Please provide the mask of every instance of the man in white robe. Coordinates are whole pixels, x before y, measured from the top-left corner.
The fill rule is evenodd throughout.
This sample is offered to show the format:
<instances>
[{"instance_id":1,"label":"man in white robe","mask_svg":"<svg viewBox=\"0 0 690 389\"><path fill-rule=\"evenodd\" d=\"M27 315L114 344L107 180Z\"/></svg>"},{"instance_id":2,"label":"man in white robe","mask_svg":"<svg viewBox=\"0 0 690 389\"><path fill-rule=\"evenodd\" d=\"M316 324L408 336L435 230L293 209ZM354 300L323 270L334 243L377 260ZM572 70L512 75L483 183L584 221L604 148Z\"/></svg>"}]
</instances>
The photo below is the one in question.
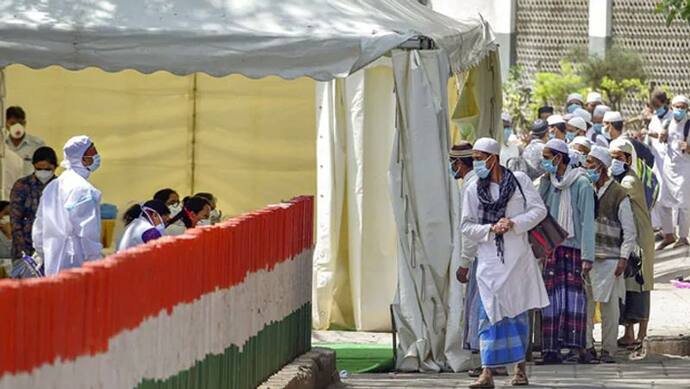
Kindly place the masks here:
<instances>
[{"instance_id":1,"label":"man in white robe","mask_svg":"<svg viewBox=\"0 0 690 389\"><path fill-rule=\"evenodd\" d=\"M499 164L500 145L494 139L482 138L477 140L473 148L474 168L477 180L468 186L463 204L462 232L465 239L478 242L476 279L480 297L480 352L484 372L470 388L483 387L493 384L493 374L491 369L517 363L513 384L523 385L527 383L525 364L529 329L528 310L547 306L549 302L540 271L528 240L528 232L546 217L547 211L529 176L519 172L513 173Z\"/></svg>"},{"instance_id":2,"label":"man in white robe","mask_svg":"<svg viewBox=\"0 0 690 389\"><path fill-rule=\"evenodd\" d=\"M660 183L659 200L652 210L652 223L654 228L658 230L662 228L662 220L660 215L662 204L662 198L666 198L668 189L664 184L665 175L663 174L664 166L664 161L666 154L666 139L659 136L666 131L664 125L670 125L673 115L673 110L669 108L670 101L667 95L664 91L658 90L652 94L650 102L651 106L654 110L648 128L646 141L654 155L655 159L654 172Z\"/></svg>"},{"instance_id":3,"label":"man in white robe","mask_svg":"<svg viewBox=\"0 0 690 389\"><path fill-rule=\"evenodd\" d=\"M660 137L664 144L663 149L665 153L663 162L662 177L662 192L659 199L660 206L659 211L664 236L664 240L659 244L658 249L662 249L672 244L674 248L688 246L688 235L690 231L690 148L688 144L690 140L690 123L688 119L688 108L690 101L687 97L681 95L675 97L672 101L673 114L671 120L662 125L668 129L663 128ZM674 230L678 224L678 240L675 239ZM674 208L677 213L677 224L673 214Z\"/></svg>"},{"instance_id":4,"label":"man in white robe","mask_svg":"<svg viewBox=\"0 0 690 389\"><path fill-rule=\"evenodd\" d=\"M78 136L70 139L64 146L64 160L62 166L66 169L60 176L45 187L40 202L32 231L33 244L38 255L44 259L45 275L53 275L65 269L79 267L86 261L101 258L101 221L100 212L101 192L88 182L89 175L100 167L100 157L92 141L87 136Z\"/></svg>"}]
</instances>

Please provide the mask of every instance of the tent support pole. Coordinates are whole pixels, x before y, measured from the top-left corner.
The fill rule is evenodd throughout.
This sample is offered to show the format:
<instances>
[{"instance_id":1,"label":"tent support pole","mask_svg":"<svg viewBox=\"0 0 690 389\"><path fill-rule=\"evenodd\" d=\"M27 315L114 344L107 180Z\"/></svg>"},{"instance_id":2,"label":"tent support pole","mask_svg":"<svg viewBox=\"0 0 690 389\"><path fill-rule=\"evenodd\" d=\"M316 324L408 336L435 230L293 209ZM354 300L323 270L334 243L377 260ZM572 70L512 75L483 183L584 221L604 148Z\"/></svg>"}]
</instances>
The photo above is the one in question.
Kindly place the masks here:
<instances>
[{"instance_id":1,"label":"tent support pole","mask_svg":"<svg viewBox=\"0 0 690 389\"><path fill-rule=\"evenodd\" d=\"M196 141L197 119L197 79L198 73L193 73L192 96L192 117L190 143L191 150L190 183L190 194L194 195L195 191L196 149Z\"/></svg>"}]
</instances>

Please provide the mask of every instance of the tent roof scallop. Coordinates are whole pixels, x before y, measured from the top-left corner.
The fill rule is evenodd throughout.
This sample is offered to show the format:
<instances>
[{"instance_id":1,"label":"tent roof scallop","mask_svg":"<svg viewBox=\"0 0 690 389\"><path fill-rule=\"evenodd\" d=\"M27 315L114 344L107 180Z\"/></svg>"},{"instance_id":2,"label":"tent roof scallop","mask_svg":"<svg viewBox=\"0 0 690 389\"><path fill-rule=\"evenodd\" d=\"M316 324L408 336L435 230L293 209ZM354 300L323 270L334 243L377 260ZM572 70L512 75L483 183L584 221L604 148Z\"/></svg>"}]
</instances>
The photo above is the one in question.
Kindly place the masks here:
<instances>
[{"instance_id":1,"label":"tent roof scallop","mask_svg":"<svg viewBox=\"0 0 690 389\"><path fill-rule=\"evenodd\" d=\"M200 71L217 77L237 73L253 78L274 75L289 79L305 76L320 80L344 77L367 65L412 38L423 36L433 39L447 54L454 71L462 71L476 64L495 48L494 36L488 24L480 16L459 20L443 16L413 0L108 0L14 0L0 3L0 65L21 64L34 68L58 65L73 71L94 66L110 72L131 69L146 73L164 70L180 76Z\"/></svg>"}]
</instances>

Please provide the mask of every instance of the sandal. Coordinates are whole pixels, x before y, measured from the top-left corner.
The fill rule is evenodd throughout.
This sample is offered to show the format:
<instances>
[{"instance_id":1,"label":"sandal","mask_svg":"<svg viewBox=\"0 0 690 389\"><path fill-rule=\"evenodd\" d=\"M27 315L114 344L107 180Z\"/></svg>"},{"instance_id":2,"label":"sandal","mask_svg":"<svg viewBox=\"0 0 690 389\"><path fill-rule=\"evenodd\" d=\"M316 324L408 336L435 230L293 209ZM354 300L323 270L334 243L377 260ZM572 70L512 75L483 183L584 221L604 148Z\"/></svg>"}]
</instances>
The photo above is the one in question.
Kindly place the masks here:
<instances>
[{"instance_id":1,"label":"sandal","mask_svg":"<svg viewBox=\"0 0 690 389\"><path fill-rule=\"evenodd\" d=\"M559 354L554 352L548 352L543 355L543 356L541 361L537 361L535 365L555 365L562 364L562 362L561 358Z\"/></svg>"},{"instance_id":2,"label":"sandal","mask_svg":"<svg viewBox=\"0 0 690 389\"><path fill-rule=\"evenodd\" d=\"M602 351L599 359L601 363L608 364L613 364L617 363L617 362L613 356L607 351Z\"/></svg>"},{"instance_id":3,"label":"sandal","mask_svg":"<svg viewBox=\"0 0 690 389\"><path fill-rule=\"evenodd\" d=\"M479 368L476 368L468 370L468 376L473 378L477 378L480 377L483 372L483 368L481 367L477 367Z\"/></svg>"},{"instance_id":4,"label":"sandal","mask_svg":"<svg viewBox=\"0 0 690 389\"><path fill-rule=\"evenodd\" d=\"M495 388L493 377L489 375L485 376L483 373L476 381L468 386L471 389L491 389Z\"/></svg>"},{"instance_id":5,"label":"sandal","mask_svg":"<svg viewBox=\"0 0 690 389\"><path fill-rule=\"evenodd\" d=\"M514 376L511 381L511 385L514 386L526 386L530 384L526 375L523 371L518 369L515 373Z\"/></svg>"}]
</instances>

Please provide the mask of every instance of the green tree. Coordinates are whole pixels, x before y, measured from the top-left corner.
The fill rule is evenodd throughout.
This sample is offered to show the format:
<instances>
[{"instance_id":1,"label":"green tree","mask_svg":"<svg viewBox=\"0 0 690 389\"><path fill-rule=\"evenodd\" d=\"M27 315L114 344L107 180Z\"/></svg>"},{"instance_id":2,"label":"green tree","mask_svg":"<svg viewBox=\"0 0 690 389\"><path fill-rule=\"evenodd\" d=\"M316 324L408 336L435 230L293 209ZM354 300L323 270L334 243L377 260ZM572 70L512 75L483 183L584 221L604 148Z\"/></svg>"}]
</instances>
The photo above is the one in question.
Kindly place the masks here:
<instances>
[{"instance_id":1,"label":"green tree","mask_svg":"<svg viewBox=\"0 0 690 389\"><path fill-rule=\"evenodd\" d=\"M593 56L586 56L586 60L579 62L576 66L578 73L587 87L592 90L600 90L604 98L614 110L620 110L621 105L626 98L644 99L649 89L645 86L646 76L643 67L643 61L637 53L623 48L614 46L609 50L604 58Z\"/></svg>"},{"instance_id":2,"label":"green tree","mask_svg":"<svg viewBox=\"0 0 690 389\"><path fill-rule=\"evenodd\" d=\"M564 59L561 63L561 73L555 73L541 72L535 74L532 94L533 98L532 111L536 111L539 106L546 105L551 105L558 111L563 111L565 107L567 96L574 92L583 93L587 93L586 84L582 76L578 74L577 69L574 64Z\"/></svg>"},{"instance_id":3,"label":"green tree","mask_svg":"<svg viewBox=\"0 0 690 389\"><path fill-rule=\"evenodd\" d=\"M667 26L671 25L675 19L681 19L686 21L690 24L690 0L662 0L657 6L657 12L663 14L666 19Z\"/></svg>"},{"instance_id":4,"label":"green tree","mask_svg":"<svg viewBox=\"0 0 690 389\"><path fill-rule=\"evenodd\" d=\"M523 77L524 69L519 66L513 66L510 70L508 78L504 83L503 88L503 110L511 115L513 119L513 127L518 133L530 131L530 122L533 116L530 111L531 91L525 81L525 77Z\"/></svg>"}]
</instances>

